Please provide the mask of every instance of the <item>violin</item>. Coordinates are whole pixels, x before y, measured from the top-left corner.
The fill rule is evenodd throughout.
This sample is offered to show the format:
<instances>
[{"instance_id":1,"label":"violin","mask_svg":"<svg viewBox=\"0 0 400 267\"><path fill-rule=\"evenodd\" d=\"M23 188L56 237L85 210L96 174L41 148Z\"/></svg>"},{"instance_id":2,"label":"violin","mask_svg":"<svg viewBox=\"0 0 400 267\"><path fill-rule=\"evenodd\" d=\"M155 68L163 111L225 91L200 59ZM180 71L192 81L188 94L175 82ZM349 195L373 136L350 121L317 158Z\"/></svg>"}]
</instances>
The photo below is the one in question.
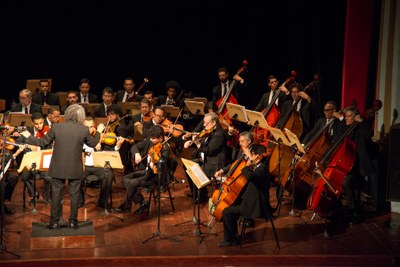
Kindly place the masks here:
<instances>
[{"instance_id":1,"label":"violin","mask_svg":"<svg viewBox=\"0 0 400 267\"><path fill-rule=\"evenodd\" d=\"M25 146L26 145L20 144L15 143L15 139L14 139L10 137L8 137L7 139L6 137L5 145L5 149L10 150L10 151L14 149L15 146L16 148L16 146L20 148ZM0 149L4 148L3 147L3 141L4 140L0 139Z\"/></svg>"},{"instance_id":2,"label":"violin","mask_svg":"<svg viewBox=\"0 0 400 267\"><path fill-rule=\"evenodd\" d=\"M156 165L161 158L161 151L163 147L163 142L162 144L161 142L155 145L154 145L149 149L148 156L150 156L151 161L153 164L152 169L154 174L158 174L158 170L156 166Z\"/></svg>"},{"instance_id":3,"label":"violin","mask_svg":"<svg viewBox=\"0 0 400 267\"><path fill-rule=\"evenodd\" d=\"M154 112L152 111L151 110L148 114L144 115L143 116L143 122L147 122L151 120L154 116Z\"/></svg>"},{"instance_id":4,"label":"violin","mask_svg":"<svg viewBox=\"0 0 400 267\"><path fill-rule=\"evenodd\" d=\"M102 134L101 142L106 144L107 145L113 145L122 137L116 136L116 134L112 132L108 132L110 133ZM131 144L135 143L133 139L125 138L124 138L124 141L129 142Z\"/></svg>"}]
</instances>

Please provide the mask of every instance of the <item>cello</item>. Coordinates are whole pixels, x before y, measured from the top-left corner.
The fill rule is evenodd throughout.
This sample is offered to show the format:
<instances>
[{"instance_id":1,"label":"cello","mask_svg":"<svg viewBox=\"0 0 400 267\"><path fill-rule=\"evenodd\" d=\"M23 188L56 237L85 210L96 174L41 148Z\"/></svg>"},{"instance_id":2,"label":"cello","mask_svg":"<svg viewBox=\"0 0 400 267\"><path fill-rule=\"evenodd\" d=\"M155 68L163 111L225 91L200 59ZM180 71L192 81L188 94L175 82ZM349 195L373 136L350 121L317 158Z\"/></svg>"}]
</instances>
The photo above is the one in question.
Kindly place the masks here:
<instances>
[{"instance_id":1,"label":"cello","mask_svg":"<svg viewBox=\"0 0 400 267\"><path fill-rule=\"evenodd\" d=\"M269 164L269 171L273 176L278 177L282 175L289 167L292 159L293 154L291 148L287 146L280 146L276 145L272 151L271 158ZM283 125L279 128L284 129L288 129L293 132L299 139L303 131L303 125L302 120L299 112L295 109L302 98L298 96L298 98L290 108L290 109L285 115L282 119ZM306 92L312 88L314 88L319 82L319 77L320 76L316 75L317 79L311 82L304 88L303 92ZM300 85L296 86L299 90Z\"/></svg>"},{"instance_id":2,"label":"cello","mask_svg":"<svg viewBox=\"0 0 400 267\"><path fill-rule=\"evenodd\" d=\"M266 120L269 126L274 127L275 127L278 121L280 113L278 108L276 104L275 103L276 101L279 97L282 91L278 88L277 90L276 88L274 95L271 100L270 104L262 111L262 113ZM268 129L264 129L257 126L255 126L251 128L250 132L253 133L253 137L256 142L257 143L263 145L267 147L269 142L268 141L269 131ZM291 76L285 80L285 81L282 85L284 86L294 81L296 75L297 75L296 71L292 70L291 72Z\"/></svg>"},{"instance_id":3,"label":"cello","mask_svg":"<svg viewBox=\"0 0 400 267\"><path fill-rule=\"evenodd\" d=\"M355 142L350 139L349 135L359 123L357 121L352 124L326 154L320 163L316 163L315 173L320 176L315 183L311 193L307 201L307 207L319 214L326 216L329 211L333 209L342 191L342 186L347 175L351 170L356 158L356 147ZM365 119L372 117L382 106L382 102L379 100L375 100L372 107L366 110L361 116ZM329 163L323 172L318 168L322 166L329 161Z\"/></svg>"}]
</instances>

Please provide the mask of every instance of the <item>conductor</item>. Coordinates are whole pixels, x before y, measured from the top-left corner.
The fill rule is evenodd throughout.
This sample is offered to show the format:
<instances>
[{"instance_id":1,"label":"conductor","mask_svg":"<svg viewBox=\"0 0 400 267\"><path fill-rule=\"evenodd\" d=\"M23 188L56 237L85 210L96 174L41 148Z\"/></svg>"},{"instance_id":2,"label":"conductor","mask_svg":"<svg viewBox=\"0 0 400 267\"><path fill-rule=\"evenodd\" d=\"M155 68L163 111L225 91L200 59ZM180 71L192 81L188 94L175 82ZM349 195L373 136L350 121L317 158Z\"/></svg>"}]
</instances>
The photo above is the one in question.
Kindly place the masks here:
<instances>
[{"instance_id":1,"label":"conductor","mask_svg":"<svg viewBox=\"0 0 400 267\"><path fill-rule=\"evenodd\" d=\"M85 111L83 107L77 104L73 104L66 109L64 118L64 122L53 125L48 133L43 137L39 139L31 135L26 131L21 134L25 137L24 142L28 144L40 146L45 146L54 142L53 153L49 168L48 175L52 177L51 186L52 191L50 223L46 225L48 229L58 229L58 224L62 214L62 193L65 182L68 178L69 184L69 191L71 201L69 223L69 227L73 229L78 229L78 223L77 219L78 211L78 205L80 184L83 176L82 149L84 144L94 148L100 139L98 132L94 134L94 129L90 129L83 125L85 117Z\"/></svg>"}]
</instances>

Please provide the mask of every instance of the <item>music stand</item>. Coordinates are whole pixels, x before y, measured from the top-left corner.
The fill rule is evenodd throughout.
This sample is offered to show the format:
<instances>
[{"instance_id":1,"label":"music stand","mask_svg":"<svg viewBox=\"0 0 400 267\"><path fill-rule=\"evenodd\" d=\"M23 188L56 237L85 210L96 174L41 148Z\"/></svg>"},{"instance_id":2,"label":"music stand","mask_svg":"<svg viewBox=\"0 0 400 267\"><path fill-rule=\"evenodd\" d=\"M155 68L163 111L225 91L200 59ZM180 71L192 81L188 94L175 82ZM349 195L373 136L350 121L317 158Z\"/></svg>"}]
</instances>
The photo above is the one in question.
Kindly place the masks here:
<instances>
[{"instance_id":1,"label":"music stand","mask_svg":"<svg viewBox=\"0 0 400 267\"><path fill-rule=\"evenodd\" d=\"M103 124L104 126L107 125L108 119L107 117L96 117L94 120L96 126L100 125L98 124Z\"/></svg>"},{"instance_id":2,"label":"music stand","mask_svg":"<svg viewBox=\"0 0 400 267\"><path fill-rule=\"evenodd\" d=\"M137 114L138 112L135 111L138 111L140 112L140 102L118 102L117 104L122 112L123 116L124 115L128 114L133 115ZM135 112L135 114L133 113Z\"/></svg>"},{"instance_id":3,"label":"music stand","mask_svg":"<svg viewBox=\"0 0 400 267\"><path fill-rule=\"evenodd\" d=\"M84 106L86 116L89 116L94 117L94 110L100 105L97 103L80 103L78 104L82 106L83 108Z\"/></svg>"},{"instance_id":4,"label":"music stand","mask_svg":"<svg viewBox=\"0 0 400 267\"><path fill-rule=\"evenodd\" d=\"M208 101L209 100L205 97L195 97L194 96L193 101L199 102L203 102L205 105Z\"/></svg>"},{"instance_id":5,"label":"music stand","mask_svg":"<svg viewBox=\"0 0 400 267\"><path fill-rule=\"evenodd\" d=\"M261 128L268 129L268 127L270 127L266 121L264 115L260 112L255 111L246 109L246 114L248 119L248 123L255 127L259 127Z\"/></svg>"},{"instance_id":6,"label":"music stand","mask_svg":"<svg viewBox=\"0 0 400 267\"><path fill-rule=\"evenodd\" d=\"M246 123L249 121L248 117L246 113L246 110L244 106L231 103L226 103L226 105L229 117L232 119L237 120L241 122Z\"/></svg>"},{"instance_id":7,"label":"music stand","mask_svg":"<svg viewBox=\"0 0 400 267\"><path fill-rule=\"evenodd\" d=\"M3 124L4 116L4 114L2 113L0 113L0 124Z\"/></svg>"},{"instance_id":8,"label":"music stand","mask_svg":"<svg viewBox=\"0 0 400 267\"><path fill-rule=\"evenodd\" d=\"M104 168L105 173L106 175L105 179L107 179L108 171L107 173L106 169L119 169L123 169L124 167L121 160L120 155L118 151L100 151L98 152L92 152L93 162L93 166L96 167ZM102 215L105 216L111 216L119 220L123 221L124 219L117 216L108 212L108 210L107 206L108 206L109 193L107 190L106 195L106 202L105 206L104 211L89 218L86 221L90 220L94 218ZM110 190L112 190L111 187Z\"/></svg>"},{"instance_id":9,"label":"music stand","mask_svg":"<svg viewBox=\"0 0 400 267\"><path fill-rule=\"evenodd\" d=\"M164 109L165 113L165 117L168 118L176 118L179 114L180 110L179 107L177 107L170 105L162 105L161 107Z\"/></svg>"},{"instance_id":10,"label":"music stand","mask_svg":"<svg viewBox=\"0 0 400 267\"><path fill-rule=\"evenodd\" d=\"M143 136L143 124L139 122L135 122L134 125L134 134L133 139L136 141L140 141L144 139Z\"/></svg>"},{"instance_id":11,"label":"music stand","mask_svg":"<svg viewBox=\"0 0 400 267\"><path fill-rule=\"evenodd\" d=\"M45 216L50 217L50 216L44 213L37 211L36 208L37 201L36 200L36 176L39 171L48 171L49 166L51 161L52 153L52 149L48 150L34 151L25 153L22 160L19 168L16 172L20 173L24 171L29 171L33 179L33 210L17 218L23 217L24 215L31 214L40 214Z\"/></svg>"},{"instance_id":12,"label":"music stand","mask_svg":"<svg viewBox=\"0 0 400 267\"><path fill-rule=\"evenodd\" d=\"M199 244L202 242L205 237L204 235L206 235L210 234L210 231L206 232L208 233L203 233L200 228L201 223L200 214L200 190L204 187L211 183L211 181L206 175L203 171L198 163L193 162L193 161L182 158L182 161L186 168L186 171L189 176L197 188L197 227L195 234L200 237ZM194 205L196 204L195 200Z\"/></svg>"},{"instance_id":13,"label":"music stand","mask_svg":"<svg viewBox=\"0 0 400 267\"><path fill-rule=\"evenodd\" d=\"M23 114L19 112L17 113L9 113L8 118L8 123L12 126L20 126L33 127L33 123L31 119L31 114Z\"/></svg>"},{"instance_id":14,"label":"music stand","mask_svg":"<svg viewBox=\"0 0 400 267\"><path fill-rule=\"evenodd\" d=\"M194 115L205 115L204 110L205 105L204 102L202 102L191 100L184 100L185 104L190 112L191 113Z\"/></svg>"}]
</instances>

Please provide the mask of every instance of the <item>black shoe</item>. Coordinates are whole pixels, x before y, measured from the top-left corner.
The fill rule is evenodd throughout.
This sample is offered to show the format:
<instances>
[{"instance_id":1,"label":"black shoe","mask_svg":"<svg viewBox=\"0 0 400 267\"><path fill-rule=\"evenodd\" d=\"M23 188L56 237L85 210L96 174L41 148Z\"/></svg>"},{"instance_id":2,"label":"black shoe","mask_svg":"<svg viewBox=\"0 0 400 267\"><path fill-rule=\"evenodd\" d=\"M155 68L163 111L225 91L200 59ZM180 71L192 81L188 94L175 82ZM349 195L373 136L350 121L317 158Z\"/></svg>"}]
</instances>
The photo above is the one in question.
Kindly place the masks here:
<instances>
[{"instance_id":1,"label":"black shoe","mask_svg":"<svg viewBox=\"0 0 400 267\"><path fill-rule=\"evenodd\" d=\"M148 216L149 214L149 209L150 205L149 202L145 201L143 201L139 208L140 209L137 209L134 213L135 215L139 215Z\"/></svg>"},{"instance_id":2,"label":"black shoe","mask_svg":"<svg viewBox=\"0 0 400 267\"><path fill-rule=\"evenodd\" d=\"M46 228L52 230L60 228L59 227L58 223L48 223L47 225L46 223Z\"/></svg>"},{"instance_id":3,"label":"black shoe","mask_svg":"<svg viewBox=\"0 0 400 267\"><path fill-rule=\"evenodd\" d=\"M78 221L76 220L70 220L69 223L69 228L74 229L74 230L78 229Z\"/></svg>"},{"instance_id":4,"label":"black shoe","mask_svg":"<svg viewBox=\"0 0 400 267\"><path fill-rule=\"evenodd\" d=\"M249 228L255 227L255 223L254 219L246 219L245 222L246 227L251 227Z\"/></svg>"},{"instance_id":5,"label":"black shoe","mask_svg":"<svg viewBox=\"0 0 400 267\"><path fill-rule=\"evenodd\" d=\"M220 242L218 245L218 247L223 247L234 246L239 245L239 240L227 241L223 240L225 241Z\"/></svg>"},{"instance_id":6,"label":"black shoe","mask_svg":"<svg viewBox=\"0 0 400 267\"><path fill-rule=\"evenodd\" d=\"M111 210L113 211L111 212L116 213L129 213L130 211L130 209L116 208Z\"/></svg>"}]
</instances>

